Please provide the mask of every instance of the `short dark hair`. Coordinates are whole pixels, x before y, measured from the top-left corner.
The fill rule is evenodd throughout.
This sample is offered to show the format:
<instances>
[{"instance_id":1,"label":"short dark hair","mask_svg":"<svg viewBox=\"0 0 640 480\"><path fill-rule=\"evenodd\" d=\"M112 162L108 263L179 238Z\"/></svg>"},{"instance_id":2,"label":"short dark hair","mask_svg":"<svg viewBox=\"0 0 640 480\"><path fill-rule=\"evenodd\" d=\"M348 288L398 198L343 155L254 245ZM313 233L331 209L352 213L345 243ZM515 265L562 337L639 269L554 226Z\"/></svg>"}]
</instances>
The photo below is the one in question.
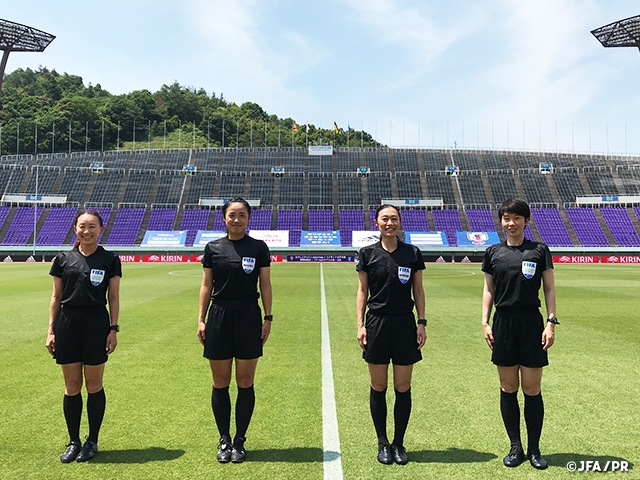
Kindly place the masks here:
<instances>
[{"instance_id":1,"label":"short dark hair","mask_svg":"<svg viewBox=\"0 0 640 480\"><path fill-rule=\"evenodd\" d=\"M399 209L395 206L391 204L382 204L376 209L375 214L375 220L377 221L380 211L386 208L392 208L396 210L398 214L399 219L401 220L401 215Z\"/></svg>"},{"instance_id":2,"label":"short dark hair","mask_svg":"<svg viewBox=\"0 0 640 480\"><path fill-rule=\"evenodd\" d=\"M223 205L222 210L223 218L224 216L225 218L228 207L231 203L240 203L244 205L247 211L248 216L250 217L252 208L249 204L244 198L239 196L240 197L236 197L229 200Z\"/></svg>"},{"instance_id":3,"label":"short dark hair","mask_svg":"<svg viewBox=\"0 0 640 480\"><path fill-rule=\"evenodd\" d=\"M501 204L498 210L498 216L501 221L504 214L508 213L523 216L526 220L530 220L531 214L530 208L526 201L514 197L506 200Z\"/></svg>"}]
</instances>

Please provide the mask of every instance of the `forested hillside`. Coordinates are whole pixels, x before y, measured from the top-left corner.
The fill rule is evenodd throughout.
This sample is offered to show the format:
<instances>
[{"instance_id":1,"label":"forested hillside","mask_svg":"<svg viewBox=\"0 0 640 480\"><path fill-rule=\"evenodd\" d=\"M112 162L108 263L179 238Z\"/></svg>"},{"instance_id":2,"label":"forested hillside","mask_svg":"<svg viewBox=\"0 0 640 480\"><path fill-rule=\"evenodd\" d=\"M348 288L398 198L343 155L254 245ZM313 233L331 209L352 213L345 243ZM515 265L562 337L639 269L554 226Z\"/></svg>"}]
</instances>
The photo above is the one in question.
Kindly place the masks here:
<instances>
[{"instance_id":1,"label":"forested hillside","mask_svg":"<svg viewBox=\"0 0 640 480\"><path fill-rule=\"evenodd\" d=\"M248 102L238 105L213 92L183 86L176 82L171 85L164 85L157 91L139 90L121 95L112 95L98 84L84 84L82 77L41 67L38 71L18 69L5 76L0 104L0 151L1 155L21 153L43 153L94 150L163 148L250 147L304 146L308 144L331 143L336 146L377 146L370 134L343 127L339 129L321 129L304 121L267 114L257 103Z\"/></svg>"}]
</instances>

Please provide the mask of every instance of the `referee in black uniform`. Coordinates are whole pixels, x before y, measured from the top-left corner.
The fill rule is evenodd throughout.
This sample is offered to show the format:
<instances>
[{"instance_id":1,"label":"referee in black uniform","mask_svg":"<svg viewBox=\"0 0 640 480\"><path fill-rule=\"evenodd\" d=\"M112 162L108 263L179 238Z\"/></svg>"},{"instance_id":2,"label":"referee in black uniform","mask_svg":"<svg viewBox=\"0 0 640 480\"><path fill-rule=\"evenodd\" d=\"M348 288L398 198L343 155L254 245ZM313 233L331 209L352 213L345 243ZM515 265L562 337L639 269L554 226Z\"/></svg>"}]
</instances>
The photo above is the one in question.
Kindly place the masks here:
<instances>
[{"instance_id":1,"label":"referee in black uniform","mask_svg":"<svg viewBox=\"0 0 640 480\"><path fill-rule=\"evenodd\" d=\"M197 336L204 347L204 357L209 358L213 379L211 402L213 413L220 435L220 440L217 460L222 463L230 462L239 463L247 457L244 445L255 403L254 378L258 359L263 353L263 346L270 334L271 322L272 293L270 278L270 255L268 247L263 241L254 239L245 234L252 208L243 198L239 197L228 201L221 209L228 232L227 236L207 244L202 258L203 268ZM230 432L231 404L229 391L234 357L235 361L235 373L238 390L235 415L236 433L232 443ZM265 315L263 324L257 298L261 296Z\"/></svg>"},{"instance_id":2,"label":"referee in black uniform","mask_svg":"<svg viewBox=\"0 0 640 480\"><path fill-rule=\"evenodd\" d=\"M425 300L421 272L426 268L419 248L400 241L397 236L401 229L400 211L393 205L383 204L375 212L375 223L381 233L381 240L360 250L356 267L358 272L357 311L357 340L363 351L363 357L368 364L370 377L370 409L378 440L378 462L385 464L407 464L408 458L404 445L404 437L411 411L411 383L413 364L422 359L421 350L426 340ZM386 421L387 413L386 394L388 379L388 366L393 361L393 379L395 394L394 417L394 439L390 445L387 436ZM418 316L417 326L413 313L414 303Z\"/></svg>"},{"instance_id":3,"label":"referee in black uniform","mask_svg":"<svg viewBox=\"0 0 640 480\"><path fill-rule=\"evenodd\" d=\"M528 448L526 457L536 469L547 469L547 463L540 453L539 442L543 425L544 409L541 391L542 367L548 365L548 350L554 343L554 329L558 322L556 318L556 299L552 259L549 249L545 244L526 240L524 230L530 219L530 209L525 201L512 197L501 204L498 213L507 240L486 249L482 266L484 281L482 308L482 323L485 339L492 352L492 361L497 367L501 386L500 407L505 427L511 443L510 451L503 461L507 467L516 467L525 460L520 434L520 411L517 394L521 382L524 395L524 414L527 431ZM540 302L538 294L542 283L547 313L546 326L540 311ZM489 321L494 304L496 308L491 327Z\"/></svg>"},{"instance_id":4,"label":"referee in black uniform","mask_svg":"<svg viewBox=\"0 0 640 480\"><path fill-rule=\"evenodd\" d=\"M54 258L50 273L53 277L53 292L50 305L49 325L46 346L49 352L62 367L65 386L63 409L70 440L66 450L60 458L63 463L80 462L93 458L98 450L98 436L105 410L106 401L103 385L104 366L109 356L116 348L119 316L119 287L122 274L119 256L102 248L97 242L104 229L102 218L96 211L86 210L76 216L74 227L77 239L72 250L60 253ZM83 447L80 438L80 427L83 404L81 392L83 381L83 373L88 395L87 404L89 435Z\"/></svg>"}]
</instances>

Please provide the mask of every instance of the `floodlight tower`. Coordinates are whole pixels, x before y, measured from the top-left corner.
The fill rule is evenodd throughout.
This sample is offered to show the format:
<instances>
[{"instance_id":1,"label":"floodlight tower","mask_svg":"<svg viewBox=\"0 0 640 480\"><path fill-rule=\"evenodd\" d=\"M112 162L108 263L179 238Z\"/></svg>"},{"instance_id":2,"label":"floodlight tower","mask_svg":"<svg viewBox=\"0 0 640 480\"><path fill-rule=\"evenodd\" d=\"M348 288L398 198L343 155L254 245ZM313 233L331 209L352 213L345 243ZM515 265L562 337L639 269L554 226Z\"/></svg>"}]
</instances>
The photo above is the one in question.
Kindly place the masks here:
<instances>
[{"instance_id":1,"label":"floodlight tower","mask_svg":"<svg viewBox=\"0 0 640 480\"><path fill-rule=\"evenodd\" d=\"M0 97L1 99L3 77L9 53L13 51L26 52L42 52L55 38L55 36L28 26L5 20L0 19L0 48L3 52L2 59L0 62Z\"/></svg>"},{"instance_id":2,"label":"floodlight tower","mask_svg":"<svg viewBox=\"0 0 640 480\"><path fill-rule=\"evenodd\" d=\"M604 47L637 47L640 51L640 15L611 23L593 30L591 32Z\"/></svg>"}]
</instances>

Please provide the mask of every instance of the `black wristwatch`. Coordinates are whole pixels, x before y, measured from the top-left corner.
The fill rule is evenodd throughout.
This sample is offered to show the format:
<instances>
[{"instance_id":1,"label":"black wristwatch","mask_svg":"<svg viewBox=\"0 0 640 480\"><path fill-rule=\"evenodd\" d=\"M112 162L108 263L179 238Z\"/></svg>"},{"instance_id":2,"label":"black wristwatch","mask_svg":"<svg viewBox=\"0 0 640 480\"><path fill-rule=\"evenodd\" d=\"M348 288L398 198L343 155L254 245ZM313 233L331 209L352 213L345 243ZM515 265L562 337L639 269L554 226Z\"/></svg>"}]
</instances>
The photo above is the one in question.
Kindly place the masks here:
<instances>
[{"instance_id":1,"label":"black wristwatch","mask_svg":"<svg viewBox=\"0 0 640 480\"><path fill-rule=\"evenodd\" d=\"M119 324L114 324L116 325L111 325L110 327L110 331L114 331L119 332L120 328L119 329Z\"/></svg>"},{"instance_id":2,"label":"black wristwatch","mask_svg":"<svg viewBox=\"0 0 640 480\"><path fill-rule=\"evenodd\" d=\"M550 318L549 319L548 317L547 322L551 323L555 325L559 325L560 323L556 317L555 316Z\"/></svg>"},{"instance_id":3,"label":"black wristwatch","mask_svg":"<svg viewBox=\"0 0 640 480\"><path fill-rule=\"evenodd\" d=\"M264 315L264 320L267 321L273 321L273 315Z\"/></svg>"}]
</instances>

